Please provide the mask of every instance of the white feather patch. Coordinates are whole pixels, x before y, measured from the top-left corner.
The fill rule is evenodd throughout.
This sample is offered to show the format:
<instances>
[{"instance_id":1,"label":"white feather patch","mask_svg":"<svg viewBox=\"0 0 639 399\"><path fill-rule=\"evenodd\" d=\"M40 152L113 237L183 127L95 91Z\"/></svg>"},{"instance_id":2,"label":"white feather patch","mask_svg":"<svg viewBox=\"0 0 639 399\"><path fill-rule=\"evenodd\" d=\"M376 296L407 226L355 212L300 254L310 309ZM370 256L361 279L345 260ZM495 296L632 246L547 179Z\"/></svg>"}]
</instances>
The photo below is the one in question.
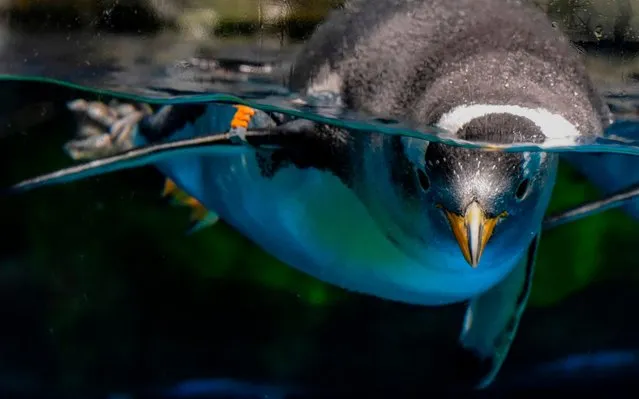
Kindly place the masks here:
<instances>
[{"instance_id":1,"label":"white feather patch","mask_svg":"<svg viewBox=\"0 0 639 399\"><path fill-rule=\"evenodd\" d=\"M472 105L462 105L454 108L442 116L437 124L438 127L447 130L454 135L468 123L475 119L492 114L501 114L505 113L526 118L533 122L540 130L546 138L545 142L540 146L553 146L574 145L581 134L576 126L560 115L552 113L545 109L541 108L529 108L516 105L501 105L476 104Z\"/></svg>"}]
</instances>

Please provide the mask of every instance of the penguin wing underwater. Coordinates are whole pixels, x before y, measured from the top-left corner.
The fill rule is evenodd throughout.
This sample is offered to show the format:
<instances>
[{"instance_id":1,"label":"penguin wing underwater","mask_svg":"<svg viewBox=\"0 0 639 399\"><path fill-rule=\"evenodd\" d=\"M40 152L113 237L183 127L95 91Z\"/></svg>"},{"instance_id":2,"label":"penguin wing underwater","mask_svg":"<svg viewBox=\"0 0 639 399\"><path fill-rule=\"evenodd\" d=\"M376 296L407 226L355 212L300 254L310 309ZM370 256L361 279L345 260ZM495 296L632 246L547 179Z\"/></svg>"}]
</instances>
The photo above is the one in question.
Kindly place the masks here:
<instances>
[{"instance_id":1,"label":"penguin wing underwater","mask_svg":"<svg viewBox=\"0 0 639 399\"><path fill-rule=\"evenodd\" d=\"M153 113L137 108L103 120L99 118L118 112L95 112L97 104L71 104L95 122L66 147L71 157L92 161L19 183L11 190L22 191L144 165L154 165L178 187L280 260L324 281L346 289L395 301L431 306L469 302L464 314L460 338L461 354L479 361L478 387L488 386L497 374L510 347L530 291L535 254L556 173L558 156L552 153L511 153L475 150L416 139L370 132L356 132L301 119L283 120L252 109L214 104L165 105ZM571 143L583 136L600 135L607 119L606 106L588 79L582 62L565 37L554 30L544 14L517 0L385 0L366 2L354 0L320 26L302 50L292 68L288 84L292 90L310 97L330 98L337 105L381 116L444 128L461 139L507 143L529 142L541 145L550 139ZM231 120L231 132L220 129L221 120ZM581 208L591 212L599 203Z\"/></svg>"},{"instance_id":2,"label":"penguin wing underwater","mask_svg":"<svg viewBox=\"0 0 639 399\"><path fill-rule=\"evenodd\" d=\"M609 198L619 193L639 192L639 159L633 155L610 153L595 153L567 152L560 155L562 159L600 190ZM623 113L615 114L615 122L607 127L606 136L618 141L636 144L639 138L639 130L636 120L626 120ZM622 209L633 218L639 220L639 200L635 197L629 197Z\"/></svg>"}]
</instances>

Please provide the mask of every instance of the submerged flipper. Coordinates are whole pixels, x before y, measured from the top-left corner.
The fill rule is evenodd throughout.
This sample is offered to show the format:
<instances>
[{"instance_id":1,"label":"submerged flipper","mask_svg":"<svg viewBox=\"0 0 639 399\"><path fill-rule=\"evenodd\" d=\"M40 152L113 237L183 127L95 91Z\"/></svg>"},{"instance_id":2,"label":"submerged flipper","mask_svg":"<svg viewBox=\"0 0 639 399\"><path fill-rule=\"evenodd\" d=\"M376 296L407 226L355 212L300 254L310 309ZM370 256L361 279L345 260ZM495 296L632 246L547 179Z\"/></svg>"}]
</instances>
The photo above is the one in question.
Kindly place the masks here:
<instances>
[{"instance_id":1,"label":"submerged flipper","mask_svg":"<svg viewBox=\"0 0 639 399\"><path fill-rule=\"evenodd\" d=\"M566 152L561 154L561 158L602 191L605 197L601 201L607 203L605 209L618 206L608 202L606 198L616 196L623 191L631 192L633 187L639 187L639 156L609 153L594 153ZM609 119L604 121L605 131L605 136L620 142L636 143L639 139L639 103L636 91L625 84L619 87L600 87L599 91L603 94L604 101L609 113L604 113ZM621 204L624 211L639 220L639 198L628 196ZM593 209L594 213L601 212Z\"/></svg>"},{"instance_id":2,"label":"submerged flipper","mask_svg":"<svg viewBox=\"0 0 639 399\"><path fill-rule=\"evenodd\" d=\"M601 190L604 195L608 196L618 191L630 186L639 186L639 157L630 155L612 154L565 153L561 157L566 161L583 176ZM628 200L623 205L623 210L634 218L639 220L639 201ZM639 133L639 122L636 127Z\"/></svg>"},{"instance_id":3,"label":"submerged flipper","mask_svg":"<svg viewBox=\"0 0 639 399\"><path fill-rule=\"evenodd\" d=\"M472 300L467 308L460 338L460 345L480 364L479 381L477 388L482 389L491 384L499 371L509 351L528 300L532 284L534 265L539 239L539 234L533 241L517 266L503 281L488 291Z\"/></svg>"},{"instance_id":4,"label":"submerged flipper","mask_svg":"<svg viewBox=\"0 0 639 399\"><path fill-rule=\"evenodd\" d=\"M8 189L9 194L33 190L40 187L66 183L132 168L146 166L177 155L212 155L230 153L239 153L247 149L232 142L230 134L222 134L213 136L201 137L173 142L151 145L133 149L120 154L97 159L93 161L59 170L51 173L24 180ZM269 133L268 132L250 132L256 135Z\"/></svg>"},{"instance_id":5,"label":"submerged flipper","mask_svg":"<svg viewBox=\"0 0 639 399\"><path fill-rule=\"evenodd\" d=\"M147 144L148 138L140 133L150 126L154 126L158 119L172 121L173 126L183 126L189 123L188 118L196 122L198 113L202 110L202 104L186 104L162 107L157 113L141 118L139 124L130 128L122 128L128 140L123 140L121 134L113 129L97 130L80 138L81 145L77 142L71 146L73 150L66 149L74 159L93 159L92 161L26 180L19 183L10 188L8 192L20 192L34 189L39 187L70 182L117 171L154 164L178 156L215 156L258 152L265 162L272 162L271 169L276 169L287 164L292 164L300 168L311 167L332 172L346 183L350 181L350 170L347 153L350 149L348 133L338 128L317 124L311 121L299 119L289 121L279 126L248 130L239 124L247 118L236 118L237 126L227 133L200 134L199 136ZM151 132L160 132L165 125L159 124L160 128L152 128ZM105 153L111 155L100 157ZM91 136L90 140L83 139Z\"/></svg>"},{"instance_id":6,"label":"submerged flipper","mask_svg":"<svg viewBox=\"0 0 639 399\"><path fill-rule=\"evenodd\" d=\"M639 200L639 184L635 184L631 186L619 191L606 196L600 199L584 203L568 210L557 213L546 217L543 224L544 230L548 230L561 225L579 220L589 216L593 215L631 203L635 202Z\"/></svg>"}]
</instances>

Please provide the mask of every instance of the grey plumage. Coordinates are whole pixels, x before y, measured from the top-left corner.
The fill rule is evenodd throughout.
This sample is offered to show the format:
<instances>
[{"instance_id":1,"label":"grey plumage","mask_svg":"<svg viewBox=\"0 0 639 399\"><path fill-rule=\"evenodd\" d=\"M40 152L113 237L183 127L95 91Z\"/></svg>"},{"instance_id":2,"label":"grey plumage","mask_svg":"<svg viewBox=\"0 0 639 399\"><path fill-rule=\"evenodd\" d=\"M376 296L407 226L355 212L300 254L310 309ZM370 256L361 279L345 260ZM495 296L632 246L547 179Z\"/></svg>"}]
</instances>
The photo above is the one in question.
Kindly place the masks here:
<instances>
[{"instance_id":1,"label":"grey plumage","mask_svg":"<svg viewBox=\"0 0 639 399\"><path fill-rule=\"evenodd\" d=\"M526 2L511 0L376 0L354 2L345 10L336 10L327 24L320 26L298 56L290 76L290 85L293 90L302 91L339 88L346 106L359 110L398 119L408 118L425 125L432 124L455 104L499 102L541 107L563 115L571 122L578 124L582 134L599 134L602 129L602 121L608 121L607 108L596 93L588 78L579 53L574 50L564 35L557 31L543 13Z\"/></svg>"}]
</instances>

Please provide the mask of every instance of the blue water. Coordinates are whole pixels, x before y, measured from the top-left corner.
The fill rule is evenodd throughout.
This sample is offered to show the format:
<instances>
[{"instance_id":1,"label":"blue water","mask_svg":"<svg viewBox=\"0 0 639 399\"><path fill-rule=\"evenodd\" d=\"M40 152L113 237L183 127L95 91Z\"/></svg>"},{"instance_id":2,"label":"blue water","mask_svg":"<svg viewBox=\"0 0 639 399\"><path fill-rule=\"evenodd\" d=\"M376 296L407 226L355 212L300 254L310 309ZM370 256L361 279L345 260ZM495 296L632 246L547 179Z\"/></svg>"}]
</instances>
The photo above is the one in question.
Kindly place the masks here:
<instances>
[{"instance_id":1,"label":"blue water","mask_svg":"<svg viewBox=\"0 0 639 399\"><path fill-rule=\"evenodd\" d=\"M138 70L134 68L126 71L127 80L123 80L123 71L95 63L90 66L75 65L71 68L63 63L57 68L48 68L46 60L28 62L19 68L0 68L0 81L36 81L131 101L158 104L205 102L239 103L267 111L277 112L363 132L379 132L392 135L402 135L471 148L481 148L490 145L499 147L503 151L543 151L560 152L571 163L605 192L612 192L639 183L639 125L628 110L633 108L638 98L629 93L607 93L608 99L627 104L624 112L617 112L615 122L602 137L592 138L570 146L545 144L543 148L533 144L519 144L505 145L496 143L463 141L450 136L445 132L430 126L417 126L409 121L384 121L349 110L317 106L313 98L304 98L288 91L280 81L282 76L265 74L248 75L236 72L218 79L206 72L205 84L195 84L203 79L190 62L153 66L145 65ZM582 376L587 371L596 375L611 373L617 375L623 370L636 369L639 362L635 349L618 352L578 354L535 366L520 375L512 375L511 384L520 388L529 385L539 385L541 380L550 385L563 384L578 373ZM284 397L289 388L225 379L187 381L167 389L162 393L167 397L196 397L200 395L217 395L221 397ZM633 216L639 219L639 206L636 202L624 208ZM242 62L230 61L235 72ZM128 397L124 394L111 397ZM597 167L592 167L593 162L597 162Z\"/></svg>"}]
</instances>

